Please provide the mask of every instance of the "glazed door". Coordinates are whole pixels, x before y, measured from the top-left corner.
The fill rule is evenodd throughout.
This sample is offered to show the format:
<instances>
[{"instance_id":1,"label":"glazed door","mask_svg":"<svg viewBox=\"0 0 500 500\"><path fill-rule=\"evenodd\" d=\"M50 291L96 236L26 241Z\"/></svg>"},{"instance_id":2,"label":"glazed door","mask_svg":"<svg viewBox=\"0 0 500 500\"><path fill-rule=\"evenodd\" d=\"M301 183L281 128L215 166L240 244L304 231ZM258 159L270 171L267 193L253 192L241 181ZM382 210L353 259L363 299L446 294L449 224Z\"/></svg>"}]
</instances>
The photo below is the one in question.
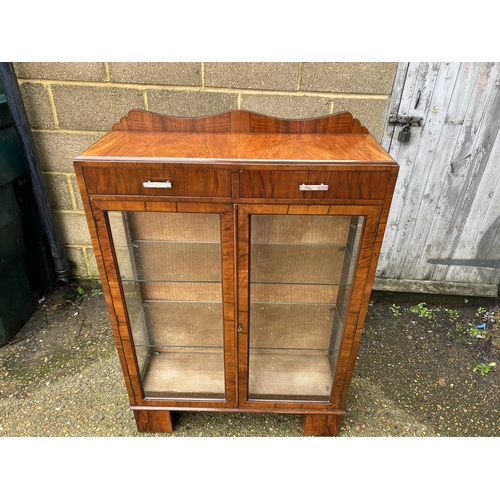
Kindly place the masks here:
<instances>
[{"instance_id":1,"label":"glazed door","mask_svg":"<svg viewBox=\"0 0 500 500\"><path fill-rule=\"evenodd\" d=\"M108 203L103 214L113 258L111 273L116 272L116 279L119 285L114 291L116 304L125 303L127 331L122 337L127 360L133 354L133 366L129 360L127 369L140 388L142 401L171 400L170 404L182 403L235 406L234 335L234 317L233 243L232 232L233 210L224 206L208 204L152 203L143 211L144 203L127 203L127 210L119 210L116 203ZM131 340L127 346L126 337Z\"/></svg>"},{"instance_id":2,"label":"glazed door","mask_svg":"<svg viewBox=\"0 0 500 500\"><path fill-rule=\"evenodd\" d=\"M380 208L363 207L295 206L291 205L271 206L239 206L238 276L240 295L238 323L240 358L240 406L256 406L273 401L280 405L286 402L303 407L338 404L343 380L349 360L341 352L350 352L354 336L355 320L360 309L364 288L369 271L378 217ZM353 294L354 289L362 292Z\"/></svg>"}]
</instances>

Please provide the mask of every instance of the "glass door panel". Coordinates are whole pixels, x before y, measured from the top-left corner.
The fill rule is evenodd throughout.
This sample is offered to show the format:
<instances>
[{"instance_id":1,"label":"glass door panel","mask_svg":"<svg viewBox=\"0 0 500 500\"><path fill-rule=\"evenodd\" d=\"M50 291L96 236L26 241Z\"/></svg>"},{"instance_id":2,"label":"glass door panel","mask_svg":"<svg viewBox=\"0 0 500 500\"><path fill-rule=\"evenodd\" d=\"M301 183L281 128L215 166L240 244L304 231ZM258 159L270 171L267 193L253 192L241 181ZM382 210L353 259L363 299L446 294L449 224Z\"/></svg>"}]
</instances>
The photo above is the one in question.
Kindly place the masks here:
<instances>
[{"instance_id":1,"label":"glass door panel","mask_svg":"<svg viewBox=\"0 0 500 500\"><path fill-rule=\"evenodd\" d=\"M296 400L329 402L340 343L361 236L365 220L364 216L306 215L250 215L250 301L249 334L249 400Z\"/></svg>"},{"instance_id":2,"label":"glass door panel","mask_svg":"<svg viewBox=\"0 0 500 500\"><path fill-rule=\"evenodd\" d=\"M130 212L109 211L108 218L116 255L145 396L150 397L184 399L224 399L225 395L221 252L221 214L150 212Z\"/></svg>"}]
</instances>

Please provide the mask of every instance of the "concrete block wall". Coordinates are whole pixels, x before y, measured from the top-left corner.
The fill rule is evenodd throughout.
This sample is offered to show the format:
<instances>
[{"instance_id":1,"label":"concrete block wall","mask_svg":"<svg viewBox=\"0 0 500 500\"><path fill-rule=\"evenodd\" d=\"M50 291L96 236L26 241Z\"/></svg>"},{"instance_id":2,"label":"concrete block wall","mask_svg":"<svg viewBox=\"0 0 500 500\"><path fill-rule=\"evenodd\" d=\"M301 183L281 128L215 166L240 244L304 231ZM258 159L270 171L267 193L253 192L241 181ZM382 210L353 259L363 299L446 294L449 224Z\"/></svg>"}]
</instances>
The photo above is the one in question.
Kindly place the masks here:
<instances>
[{"instance_id":1,"label":"concrete block wall","mask_svg":"<svg viewBox=\"0 0 500 500\"><path fill-rule=\"evenodd\" d=\"M398 63L272 63L181 63L42 63L19 62L14 65L44 173L44 177L67 259L75 264L72 269L74 277L99 277L72 164L73 159L105 133L131 109L137 108L174 116L204 116L235 109L244 109L282 118L304 118L321 116L342 111L349 111L381 141L386 112Z\"/></svg>"}]
</instances>

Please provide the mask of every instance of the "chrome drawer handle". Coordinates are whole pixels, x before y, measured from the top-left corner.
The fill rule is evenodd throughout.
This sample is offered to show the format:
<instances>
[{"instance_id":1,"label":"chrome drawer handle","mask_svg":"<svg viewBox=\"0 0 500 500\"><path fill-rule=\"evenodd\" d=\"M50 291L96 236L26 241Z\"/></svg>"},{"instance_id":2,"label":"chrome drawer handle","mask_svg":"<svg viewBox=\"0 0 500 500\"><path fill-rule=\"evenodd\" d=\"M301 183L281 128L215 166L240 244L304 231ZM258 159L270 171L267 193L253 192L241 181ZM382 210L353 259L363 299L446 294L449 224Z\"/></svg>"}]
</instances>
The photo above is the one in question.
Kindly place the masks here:
<instances>
[{"instance_id":1,"label":"chrome drawer handle","mask_svg":"<svg viewBox=\"0 0 500 500\"><path fill-rule=\"evenodd\" d=\"M143 182L143 187L148 188L172 188L172 182L170 181L145 181L147 182Z\"/></svg>"},{"instance_id":2,"label":"chrome drawer handle","mask_svg":"<svg viewBox=\"0 0 500 500\"><path fill-rule=\"evenodd\" d=\"M302 184L299 186L299 190L302 191L327 191L329 187L329 186L322 183L323 184L317 185L310 185Z\"/></svg>"}]
</instances>

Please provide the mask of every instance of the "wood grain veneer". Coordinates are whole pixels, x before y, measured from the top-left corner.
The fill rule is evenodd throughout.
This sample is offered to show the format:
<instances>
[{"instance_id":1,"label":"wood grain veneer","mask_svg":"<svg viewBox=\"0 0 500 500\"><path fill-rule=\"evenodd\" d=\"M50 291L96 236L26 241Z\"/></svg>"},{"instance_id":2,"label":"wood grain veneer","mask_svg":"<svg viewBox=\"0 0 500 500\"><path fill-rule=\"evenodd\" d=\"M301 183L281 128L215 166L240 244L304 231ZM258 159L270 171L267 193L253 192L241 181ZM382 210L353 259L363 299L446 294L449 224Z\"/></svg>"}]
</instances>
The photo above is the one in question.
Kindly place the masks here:
<instances>
[{"instance_id":1,"label":"wood grain veneer","mask_svg":"<svg viewBox=\"0 0 500 500\"><path fill-rule=\"evenodd\" d=\"M112 127L113 131L125 130L138 131L194 132L241 133L282 133L286 134L297 133L309 133L313 134L330 133L367 134L368 130L360 124L359 120L353 118L352 114L344 112L317 118L290 120L276 118L248 111L238 110L226 112L211 116L188 118L165 116L140 110L132 110L124 117Z\"/></svg>"},{"instance_id":2,"label":"wood grain veneer","mask_svg":"<svg viewBox=\"0 0 500 500\"><path fill-rule=\"evenodd\" d=\"M76 158L74 164L130 402L140 432L172 432L171 411L209 411L283 412L304 414L304 435L337 435L343 413L398 170L398 166L350 112L304 120L285 120L239 110L206 117L178 118L133 109L101 139ZM293 356L283 351L283 340L294 325L314 331L322 327L315 352L311 351L310 339L295 331L289 334ZM140 239L137 270L123 268L129 237ZM307 285L297 289L274 281L278 272ZM144 346L138 345L133 326L140 316L145 323ZM316 226L309 226L310 216L337 216L339 223L333 230L326 217ZM326 191L299 191L299 184L328 184ZM172 188L145 188L143 181L171 181ZM266 239L275 224L282 224L271 243L282 247L265 248ZM216 233L202 225L214 216L220 220ZM119 230L122 211L129 212L130 227ZM307 249L291 245L303 238L319 247ZM329 274L316 265L324 259L334 264ZM200 261L192 248L204 239L204 246L197 247L206 256ZM327 329L341 328L333 343ZM354 245L356 249L355 267L348 273ZM252 217L262 217L256 225L252 242ZM152 303L146 315L141 311L142 303ZM192 367L189 377L183 375L186 363ZM154 356L149 353L148 342L156 345ZM263 305L251 311L250 302ZM329 282L350 283L346 288ZM137 271L143 280L133 281ZM286 269L293 260L293 273ZM183 241L166 245L162 241ZM252 276L263 281L251 283ZM180 272L184 281L175 281ZM337 352L335 360L328 352Z\"/></svg>"}]
</instances>

